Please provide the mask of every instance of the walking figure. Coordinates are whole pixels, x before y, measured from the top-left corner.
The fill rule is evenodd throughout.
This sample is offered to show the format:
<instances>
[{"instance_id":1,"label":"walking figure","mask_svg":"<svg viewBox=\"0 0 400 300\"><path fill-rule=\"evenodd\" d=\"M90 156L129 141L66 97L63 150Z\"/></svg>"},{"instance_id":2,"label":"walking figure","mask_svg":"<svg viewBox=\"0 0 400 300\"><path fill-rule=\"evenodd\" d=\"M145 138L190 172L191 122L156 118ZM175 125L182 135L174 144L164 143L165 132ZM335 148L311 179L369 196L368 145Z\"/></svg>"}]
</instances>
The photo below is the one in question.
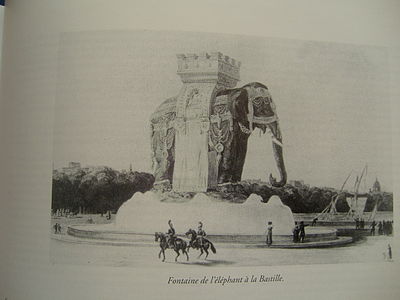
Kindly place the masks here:
<instances>
[{"instance_id":1,"label":"walking figure","mask_svg":"<svg viewBox=\"0 0 400 300\"><path fill-rule=\"evenodd\" d=\"M392 252L390 244L388 244L388 255L390 261L392 258Z\"/></svg>"},{"instance_id":2,"label":"walking figure","mask_svg":"<svg viewBox=\"0 0 400 300\"><path fill-rule=\"evenodd\" d=\"M300 223L299 229L300 233L299 236L299 240L302 244L304 242L305 236L305 227L309 225L307 224L306 226L302 220Z\"/></svg>"},{"instance_id":3,"label":"walking figure","mask_svg":"<svg viewBox=\"0 0 400 300\"><path fill-rule=\"evenodd\" d=\"M316 218L313 219L311 226L315 226L318 220L317 216Z\"/></svg>"},{"instance_id":4,"label":"walking figure","mask_svg":"<svg viewBox=\"0 0 400 300\"><path fill-rule=\"evenodd\" d=\"M383 234L383 226L382 221L379 221L378 226L378 234L381 235Z\"/></svg>"},{"instance_id":5,"label":"walking figure","mask_svg":"<svg viewBox=\"0 0 400 300\"><path fill-rule=\"evenodd\" d=\"M272 231L273 229L272 222L269 221L267 227L266 243L269 248L272 243Z\"/></svg>"},{"instance_id":6,"label":"walking figure","mask_svg":"<svg viewBox=\"0 0 400 300\"><path fill-rule=\"evenodd\" d=\"M300 228L297 221L295 222L295 226L293 230L293 242L295 243L299 242L299 238Z\"/></svg>"},{"instance_id":7,"label":"walking figure","mask_svg":"<svg viewBox=\"0 0 400 300\"><path fill-rule=\"evenodd\" d=\"M358 218L355 219L356 229L360 229L360 225L359 220Z\"/></svg>"},{"instance_id":8,"label":"walking figure","mask_svg":"<svg viewBox=\"0 0 400 300\"><path fill-rule=\"evenodd\" d=\"M370 234L374 236L375 234L375 229L376 223L374 220L370 226L371 228Z\"/></svg>"}]
</instances>

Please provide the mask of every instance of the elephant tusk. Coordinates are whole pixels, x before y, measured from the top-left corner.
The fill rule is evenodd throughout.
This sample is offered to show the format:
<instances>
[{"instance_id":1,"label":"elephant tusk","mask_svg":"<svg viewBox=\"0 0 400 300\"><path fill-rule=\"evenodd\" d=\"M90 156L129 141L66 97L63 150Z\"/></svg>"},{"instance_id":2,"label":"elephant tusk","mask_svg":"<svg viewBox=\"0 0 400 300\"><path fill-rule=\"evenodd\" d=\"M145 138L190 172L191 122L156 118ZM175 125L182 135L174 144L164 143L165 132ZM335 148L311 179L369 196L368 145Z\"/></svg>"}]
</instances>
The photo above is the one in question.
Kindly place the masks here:
<instances>
[{"instance_id":1,"label":"elephant tusk","mask_svg":"<svg viewBox=\"0 0 400 300\"><path fill-rule=\"evenodd\" d=\"M280 146L281 147L283 147L283 143L277 139L269 128L267 128L267 130L269 133L271 137L273 143L274 143Z\"/></svg>"},{"instance_id":2,"label":"elephant tusk","mask_svg":"<svg viewBox=\"0 0 400 300\"><path fill-rule=\"evenodd\" d=\"M240 128L243 133L250 135L252 132L253 131L247 128L242 124L239 122L238 123Z\"/></svg>"},{"instance_id":3,"label":"elephant tusk","mask_svg":"<svg viewBox=\"0 0 400 300\"><path fill-rule=\"evenodd\" d=\"M249 124L249 130L252 131L253 129L254 110L253 103L253 99L249 99L248 106L248 108L249 112L247 116Z\"/></svg>"},{"instance_id":4,"label":"elephant tusk","mask_svg":"<svg viewBox=\"0 0 400 300\"><path fill-rule=\"evenodd\" d=\"M281 147L283 147L283 146L282 142L281 142L273 136L272 137L272 142L273 142Z\"/></svg>"}]
</instances>

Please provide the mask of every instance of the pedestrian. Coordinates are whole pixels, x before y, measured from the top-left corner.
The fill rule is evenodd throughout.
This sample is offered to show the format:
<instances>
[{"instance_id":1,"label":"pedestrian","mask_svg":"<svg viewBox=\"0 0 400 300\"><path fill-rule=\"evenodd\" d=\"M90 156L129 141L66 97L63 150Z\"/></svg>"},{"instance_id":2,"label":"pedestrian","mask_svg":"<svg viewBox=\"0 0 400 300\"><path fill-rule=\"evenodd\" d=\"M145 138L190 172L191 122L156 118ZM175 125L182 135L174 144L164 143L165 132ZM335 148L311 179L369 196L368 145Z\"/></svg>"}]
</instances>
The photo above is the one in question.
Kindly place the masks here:
<instances>
[{"instance_id":1,"label":"pedestrian","mask_svg":"<svg viewBox=\"0 0 400 300\"><path fill-rule=\"evenodd\" d=\"M272 234L273 226L271 221L270 220L267 224L267 228L266 241L267 246L270 247L272 243Z\"/></svg>"},{"instance_id":2,"label":"pedestrian","mask_svg":"<svg viewBox=\"0 0 400 300\"><path fill-rule=\"evenodd\" d=\"M297 220L295 223L295 226L293 230L293 242L295 243L299 242L299 236L300 230Z\"/></svg>"},{"instance_id":3,"label":"pedestrian","mask_svg":"<svg viewBox=\"0 0 400 300\"><path fill-rule=\"evenodd\" d=\"M54 231L54 233L57 234L58 229L58 225L57 224L59 223L55 223L54 227L53 225Z\"/></svg>"},{"instance_id":4,"label":"pedestrian","mask_svg":"<svg viewBox=\"0 0 400 300\"><path fill-rule=\"evenodd\" d=\"M392 252L390 244L388 244L388 255L390 261L392 258Z\"/></svg>"},{"instance_id":5,"label":"pedestrian","mask_svg":"<svg viewBox=\"0 0 400 300\"><path fill-rule=\"evenodd\" d=\"M371 227L370 234L374 236L375 234L375 229L376 223L377 222L373 221L370 227Z\"/></svg>"},{"instance_id":6,"label":"pedestrian","mask_svg":"<svg viewBox=\"0 0 400 300\"><path fill-rule=\"evenodd\" d=\"M381 235L383 234L383 226L382 221L379 221L378 226L378 234Z\"/></svg>"},{"instance_id":7,"label":"pedestrian","mask_svg":"<svg viewBox=\"0 0 400 300\"><path fill-rule=\"evenodd\" d=\"M61 235L61 226L58 222L57 225L58 234L59 232Z\"/></svg>"},{"instance_id":8,"label":"pedestrian","mask_svg":"<svg viewBox=\"0 0 400 300\"><path fill-rule=\"evenodd\" d=\"M355 222L356 227L356 230L359 229L359 220L357 217L355 220L356 224Z\"/></svg>"},{"instance_id":9,"label":"pedestrian","mask_svg":"<svg viewBox=\"0 0 400 300\"><path fill-rule=\"evenodd\" d=\"M317 216L316 218L313 219L311 226L315 226L318 220Z\"/></svg>"},{"instance_id":10,"label":"pedestrian","mask_svg":"<svg viewBox=\"0 0 400 300\"><path fill-rule=\"evenodd\" d=\"M299 236L299 240L302 244L304 242L305 236L305 227L309 225L307 224L306 226L302 220L300 223L299 229L300 233Z\"/></svg>"}]
</instances>

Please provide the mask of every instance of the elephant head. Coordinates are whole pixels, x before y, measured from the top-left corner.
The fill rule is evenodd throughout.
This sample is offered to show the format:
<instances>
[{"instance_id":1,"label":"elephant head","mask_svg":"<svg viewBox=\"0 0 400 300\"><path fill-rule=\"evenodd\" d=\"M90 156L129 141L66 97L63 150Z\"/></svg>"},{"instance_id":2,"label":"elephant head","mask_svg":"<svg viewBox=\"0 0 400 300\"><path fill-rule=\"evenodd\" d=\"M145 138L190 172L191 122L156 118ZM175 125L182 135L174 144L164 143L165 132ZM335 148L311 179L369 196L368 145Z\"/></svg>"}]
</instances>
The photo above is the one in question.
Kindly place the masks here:
<instances>
[{"instance_id":1,"label":"elephant head","mask_svg":"<svg viewBox=\"0 0 400 300\"><path fill-rule=\"evenodd\" d=\"M272 186L277 187L281 187L286 184L287 176L283 157L282 142L282 138L275 106L266 86L258 82L254 82L246 85L241 88L236 90L236 97L233 97L234 100L230 102L230 110L238 123L241 130L245 133L250 134L256 128L261 129L263 133L270 132L272 139L273 152L280 175L280 180L278 181L270 174L269 179Z\"/></svg>"}]
</instances>

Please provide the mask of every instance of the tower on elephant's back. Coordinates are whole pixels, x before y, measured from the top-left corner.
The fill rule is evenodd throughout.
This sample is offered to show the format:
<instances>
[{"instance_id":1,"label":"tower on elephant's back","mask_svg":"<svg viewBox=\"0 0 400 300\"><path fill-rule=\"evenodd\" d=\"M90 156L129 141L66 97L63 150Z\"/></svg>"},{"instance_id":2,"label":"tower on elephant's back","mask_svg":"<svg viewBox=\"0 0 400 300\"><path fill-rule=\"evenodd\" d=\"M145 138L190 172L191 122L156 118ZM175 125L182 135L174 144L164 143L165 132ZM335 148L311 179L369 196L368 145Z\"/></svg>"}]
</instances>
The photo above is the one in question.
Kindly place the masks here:
<instances>
[{"instance_id":1,"label":"tower on elephant's back","mask_svg":"<svg viewBox=\"0 0 400 300\"><path fill-rule=\"evenodd\" d=\"M270 180L273 186L283 186L286 182L286 171L284 166L282 150L282 140L275 107L267 87L261 83L255 82L247 84L240 88L234 88L239 80L240 62L218 52L213 53L189 54L178 54L178 74L182 80L183 84L177 96L165 100L152 115L150 120L151 126L152 165L156 181L167 180L172 183L173 189L180 192L204 192L220 183L240 181L246 155L248 138L256 126L263 132L271 133L274 153L281 177L278 183L271 175Z\"/></svg>"},{"instance_id":2,"label":"tower on elephant's back","mask_svg":"<svg viewBox=\"0 0 400 300\"><path fill-rule=\"evenodd\" d=\"M174 190L189 192L202 192L217 184L217 151L209 146L209 133L211 112L210 108L214 103L216 92L225 89L234 88L239 80L240 62L219 52L190 54L177 54L178 68L177 73L181 78L183 85L178 95L165 101L152 116L151 120L152 132L152 139L160 139L162 143L153 142L152 157L156 180L162 180L167 179L172 181Z\"/></svg>"}]
</instances>

